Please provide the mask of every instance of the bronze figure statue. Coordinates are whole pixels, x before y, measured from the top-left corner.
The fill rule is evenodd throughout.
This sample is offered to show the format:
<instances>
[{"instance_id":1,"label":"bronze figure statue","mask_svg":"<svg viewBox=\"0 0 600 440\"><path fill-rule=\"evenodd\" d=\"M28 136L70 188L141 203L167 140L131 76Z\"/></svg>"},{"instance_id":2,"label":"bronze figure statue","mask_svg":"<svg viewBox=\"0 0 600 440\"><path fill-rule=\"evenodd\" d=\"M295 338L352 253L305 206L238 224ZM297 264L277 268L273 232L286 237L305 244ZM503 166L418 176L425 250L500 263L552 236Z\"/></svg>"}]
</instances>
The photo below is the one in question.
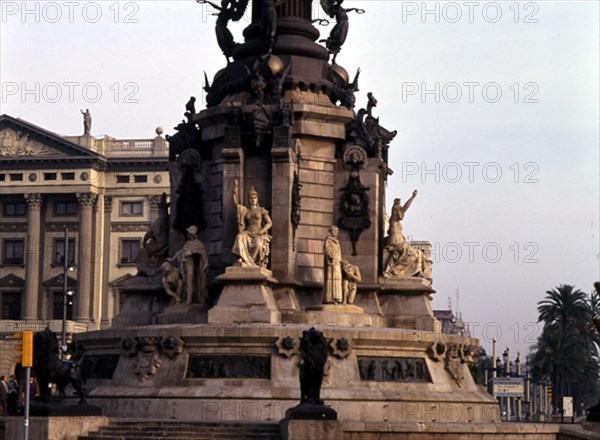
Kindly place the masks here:
<instances>
[{"instance_id":1,"label":"bronze figure statue","mask_svg":"<svg viewBox=\"0 0 600 440\"><path fill-rule=\"evenodd\" d=\"M79 405L86 404L85 379L79 362L58 359L59 347L58 339L55 333L48 328L34 334L34 346L33 369L35 373L39 387L40 396L42 401L49 401L51 397L51 389L48 384L55 383L59 392L58 400L61 401L65 398L65 388L70 382L79 398Z\"/></svg>"},{"instance_id":2,"label":"bronze figure statue","mask_svg":"<svg viewBox=\"0 0 600 440\"><path fill-rule=\"evenodd\" d=\"M220 6L208 0L195 0L200 4L209 4L217 10L220 11L216 14L217 18L215 29L218 44L229 63L235 49L239 44L235 42L233 35L227 26L229 21L238 22L243 16L248 4L248 0L222 0Z\"/></svg>"},{"instance_id":3,"label":"bronze figure statue","mask_svg":"<svg viewBox=\"0 0 600 440\"><path fill-rule=\"evenodd\" d=\"M323 405L324 403L320 396L321 388L324 375L324 370L328 354L328 343L322 333L317 331L314 327L307 331L304 331L300 343L300 347L303 354L304 358L299 371L300 376L301 398L301 403L317 405Z\"/></svg>"},{"instance_id":4,"label":"bronze figure statue","mask_svg":"<svg viewBox=\"0 0 600 440\"><path fill-rule=\"evenodd\" d=\"M363 9L353 8L344 9L342 6L343 0L320 0L322 8L329 17L336 19L336 24L331 31L329 37L324 40L320 40L320 42L325 42L328 51L333 55L332 64L335 64L337 56L346 40L349 26L348 12L356 12L361 15L365 12Z\"/></svg>"}]
</instances>

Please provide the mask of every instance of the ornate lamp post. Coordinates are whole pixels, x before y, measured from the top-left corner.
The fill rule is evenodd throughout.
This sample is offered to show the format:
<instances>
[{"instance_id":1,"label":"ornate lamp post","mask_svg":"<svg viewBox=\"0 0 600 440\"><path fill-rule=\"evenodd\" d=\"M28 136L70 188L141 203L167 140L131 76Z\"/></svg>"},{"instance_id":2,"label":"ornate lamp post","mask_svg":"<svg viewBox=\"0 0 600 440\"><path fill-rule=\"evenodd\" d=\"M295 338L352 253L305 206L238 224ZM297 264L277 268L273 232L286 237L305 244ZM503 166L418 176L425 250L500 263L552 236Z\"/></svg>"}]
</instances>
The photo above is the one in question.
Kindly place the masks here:
<instances>
[{"instance_id":1,"label":"ornate lamp post","mask_svg":"<svg viewBox=\"0 0 600 440\"><path fill-rule=\"evenodd\" d=\"M67 303L75 293L74 291L68 289L68 273L73 271L74 267L69 260L68 227L65 227L64 234L64 250L62 259L63 261L63 306L62 321L61 358L65 356L67 350L66 333Z\"/></svg>"}]
</instances>

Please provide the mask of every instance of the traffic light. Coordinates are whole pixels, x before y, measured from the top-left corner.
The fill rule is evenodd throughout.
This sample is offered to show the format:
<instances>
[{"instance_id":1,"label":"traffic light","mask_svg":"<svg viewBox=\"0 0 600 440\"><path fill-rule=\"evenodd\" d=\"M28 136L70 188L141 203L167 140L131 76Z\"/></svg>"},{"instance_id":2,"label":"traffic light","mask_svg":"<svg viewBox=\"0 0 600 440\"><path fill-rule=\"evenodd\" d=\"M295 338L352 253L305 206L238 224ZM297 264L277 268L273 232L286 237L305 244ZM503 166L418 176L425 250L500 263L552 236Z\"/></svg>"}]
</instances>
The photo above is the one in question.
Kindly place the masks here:
<instances>
[{"instance_id":1,"label":"traffic light","mask_svg":"<svg viewBox=\"0 0 600 440\"><path fill-rule=\"evenodd\" d=\"M33 331L24 331L21 333L15 333L14 338L20 341L20 344L14 346L14 349L18 351L21 356L17 355L16 362L21 364L22 367L33 367Z\"/></svg>"},{"instance_id":2,"label":"traffic light","mask_svg":"<svg viewBox=\"0 0 600 440\"><path fill-rule=\"evenodd\" d=\"M552 400L552 389L553 388L549 387L547 389L547 398L550 400Z\"/></svg>"}]
</instances>

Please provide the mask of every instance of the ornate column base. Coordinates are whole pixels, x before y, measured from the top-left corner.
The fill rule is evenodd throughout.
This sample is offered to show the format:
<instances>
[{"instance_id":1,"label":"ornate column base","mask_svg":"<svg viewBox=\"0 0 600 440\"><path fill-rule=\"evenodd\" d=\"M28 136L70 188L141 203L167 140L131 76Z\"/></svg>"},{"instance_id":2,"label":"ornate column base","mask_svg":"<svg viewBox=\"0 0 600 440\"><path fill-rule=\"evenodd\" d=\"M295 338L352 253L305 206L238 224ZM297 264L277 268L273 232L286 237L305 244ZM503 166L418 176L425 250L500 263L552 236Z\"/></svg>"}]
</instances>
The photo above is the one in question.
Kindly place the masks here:
<instances>
[{"instance_id":1,"label":"ornate column base","mask_svg":"<svg viewBox=\"0 0 600 440\"><path fill-rule=\"evenodd\" d=\"M278 283L272 276L271 271L261 268L228 267L223 275L219 276L215 279L225 284L216 306L208 311L208 323L281 323L281 315L274 300L272 286Z\"/></svg>"}]
</instances>

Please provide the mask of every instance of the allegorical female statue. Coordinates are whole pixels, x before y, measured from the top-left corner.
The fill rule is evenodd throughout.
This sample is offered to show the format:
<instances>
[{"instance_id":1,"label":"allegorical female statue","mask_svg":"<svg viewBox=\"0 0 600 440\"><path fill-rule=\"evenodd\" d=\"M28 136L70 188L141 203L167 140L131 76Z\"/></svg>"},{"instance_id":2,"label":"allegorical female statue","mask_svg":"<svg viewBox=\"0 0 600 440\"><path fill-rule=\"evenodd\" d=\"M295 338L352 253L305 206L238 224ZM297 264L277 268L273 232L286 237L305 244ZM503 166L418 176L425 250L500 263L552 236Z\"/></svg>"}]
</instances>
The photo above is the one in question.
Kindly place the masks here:
<instances>
[{"instance_id":1,"label":"allegorical female statue","mask_svg":"<svg viewBox=\"0 0 600 440\"><path fill-rule=\"evenodd\" d=\"M253 187L249 193L249 206L247 207L238 203L239 181L236 179L234 183L233 194L233 201L237 211L237 216L239 231L236 237L232 251L232 253L238 257L238 264L243 267L259 267L266 268L268 263L268 259L270 252L270 245L271 237L268 232L272 225L272 222L268 211L259 205L258 194Z\"/></svg>"}]
</instances>

